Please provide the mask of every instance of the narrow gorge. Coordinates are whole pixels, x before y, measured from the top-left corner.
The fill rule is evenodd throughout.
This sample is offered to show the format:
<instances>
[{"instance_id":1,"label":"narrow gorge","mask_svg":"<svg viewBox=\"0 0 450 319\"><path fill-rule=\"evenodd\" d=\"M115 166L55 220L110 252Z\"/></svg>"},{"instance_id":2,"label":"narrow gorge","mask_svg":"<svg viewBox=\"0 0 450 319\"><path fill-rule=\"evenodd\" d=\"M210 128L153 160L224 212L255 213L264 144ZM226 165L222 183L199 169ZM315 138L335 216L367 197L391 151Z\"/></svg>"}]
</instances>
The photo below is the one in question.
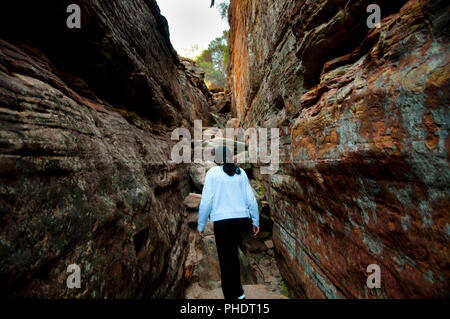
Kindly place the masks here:
<instances>
[{"instance_id":1,"label":"narrow gorge","mask_svg":"<svg viewBox=\"0 0 450 319\"><path fill-rule=\"evenodd\" d=\"M226 88L211 93L205 82L203 71L191 60L180 56L171 45L169 24L157 5L163 0L60 0L30 1L16 0L3 5L0 14L0 288L2 298L220 298L220 274L210 222L203 240L195 233L197 213L205 173L215 163L178 163L172 160L172 150L179 141L173 138L174 129L185 128L193 135L195 120L201 120L206 134L213 136L223 128L275 128L279 130L280 166L274 174L261 174L264 163L241 163L250 178L260 209L262 234L245 240L240 253L242 280L253 298L449 298L450 172L449 108L450 60L449 35L450 5L442 0L231 0L228 12L230 28ZM71 3L81 7L81 28L66 28L67 8ZM77 264L81 271L81 289L67 289L67 266ZM380 288L368 288L368 265L377 265L382 275ZM381 24L368 28L368 6L374 4L381 8ZM201 146L208 147L221 140L217 138Z\"/></svg>"}]
</instances>

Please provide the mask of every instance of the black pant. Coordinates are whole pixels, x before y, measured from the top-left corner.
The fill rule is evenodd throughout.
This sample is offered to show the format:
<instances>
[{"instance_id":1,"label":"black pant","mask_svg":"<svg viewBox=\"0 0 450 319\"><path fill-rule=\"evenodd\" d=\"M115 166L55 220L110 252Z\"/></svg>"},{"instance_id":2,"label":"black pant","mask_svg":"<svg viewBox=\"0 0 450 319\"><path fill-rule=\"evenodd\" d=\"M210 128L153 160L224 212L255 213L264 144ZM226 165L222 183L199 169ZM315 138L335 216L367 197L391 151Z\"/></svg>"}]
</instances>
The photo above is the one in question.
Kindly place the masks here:
<instances>
[{"instance_id":1,"label":"black pant","mask_svg":"<svg viewBox=\"0 0 450 319\"><path fill-rule=\"evenodd\" d=\"M236 299L244 293L240 279L240 269L238 251L238 246L240 245L243 235L251 230L251 220L248 218L235 218L233 219L227 219L214 222L214 231L221 272L221 280L223 293L225 299Z\"/></svg>"}]
</instances>

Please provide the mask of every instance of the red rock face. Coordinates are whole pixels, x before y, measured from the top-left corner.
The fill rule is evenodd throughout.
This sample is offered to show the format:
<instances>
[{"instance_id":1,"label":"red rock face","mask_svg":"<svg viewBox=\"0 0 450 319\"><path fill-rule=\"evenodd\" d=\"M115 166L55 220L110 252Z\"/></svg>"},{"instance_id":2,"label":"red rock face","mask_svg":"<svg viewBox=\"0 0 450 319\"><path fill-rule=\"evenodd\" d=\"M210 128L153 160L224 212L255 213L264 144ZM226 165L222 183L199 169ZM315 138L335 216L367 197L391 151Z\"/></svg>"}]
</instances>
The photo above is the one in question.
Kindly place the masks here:
<instances>
[{"instance_id":1,"label":"red rock face","mask_svg":"<svg viewBox=\"0 0 450 319\"><path fill-rule=\"evenodd\" d=\"M231 26L231 59L229 85L233 96L232 107L242 126L279 127L282 164L277 174L265 176L274 228L274 243L282 273L293 298L409 298L448 297L450 275L449 258L450 221L449 210L450 180L449 157L449 36L448 32L449 8L444 1L413 0L409 1L232 1L229 14ZM382 15L381 28L368 29L366 8L369 3L379 3ZM371 264L379 264L381 271L381 289L367 288L367 266Z\"/></svg>"},{"instance_id":2,"label":"red rock face","mask_svg":"<svg viewBox=\"0 0 450 319\"><path fill-rule=\"evenodd\" d=\"M189 126L193 119L202 119L208 124L210 95L202 81L179 61L170 44L165 20L160 14L155 1L90 1L14 1L11 10L1 10L0 17L0 290L3 297L80 298L152 298L181 297L183 293L183 264L187 254L188 229L183 222L183 199L190 191L187 168L169 163L171 146L170 133L175 126ZM68 30L65 24L67 4L78 2L82 10L82 29ZM81 270L81 289L67 289L67 266L77 264Z\"/></svg>"}]
</instances>

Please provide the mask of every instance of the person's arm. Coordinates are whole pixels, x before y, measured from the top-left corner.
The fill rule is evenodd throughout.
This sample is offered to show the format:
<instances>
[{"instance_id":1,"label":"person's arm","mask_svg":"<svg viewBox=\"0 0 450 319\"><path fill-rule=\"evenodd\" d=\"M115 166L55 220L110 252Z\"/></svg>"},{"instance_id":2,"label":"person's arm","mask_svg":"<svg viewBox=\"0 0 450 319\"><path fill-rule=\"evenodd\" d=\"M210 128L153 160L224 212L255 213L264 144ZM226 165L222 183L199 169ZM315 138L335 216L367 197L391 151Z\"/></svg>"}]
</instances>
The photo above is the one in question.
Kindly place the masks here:
<instances>
[{"instance_id":1,"label":"person's arm","mask_svg":"<svg viewBox=\"0 0 450 319\"><path fill-rule=\"evenodd\" d=\"M202 234L207 222L207 220L211 212L213 197L214 195L212 187L212 174L207 174L211 171L208 171L205 177L205 182L203 187L201 200L199 208L198 219L198 226L197 228L201 236Z\"/></svg>"},{"instance_id":2,"label":"person's arm","mask_svg":"<svg viewBox=\"0 0 450 319\"><path fill-rule=\"evenodd\" d=\"M249 210L252 221L252 225L254 226L254 231L255 235L259 232L259 216L258 205L256 199L254 195L253 190L246 174L244 170L242 170L243 172L245 187L245 192L247 205ZM255 230L256 226L257 230Z\"/></svg>"}]
</instances>

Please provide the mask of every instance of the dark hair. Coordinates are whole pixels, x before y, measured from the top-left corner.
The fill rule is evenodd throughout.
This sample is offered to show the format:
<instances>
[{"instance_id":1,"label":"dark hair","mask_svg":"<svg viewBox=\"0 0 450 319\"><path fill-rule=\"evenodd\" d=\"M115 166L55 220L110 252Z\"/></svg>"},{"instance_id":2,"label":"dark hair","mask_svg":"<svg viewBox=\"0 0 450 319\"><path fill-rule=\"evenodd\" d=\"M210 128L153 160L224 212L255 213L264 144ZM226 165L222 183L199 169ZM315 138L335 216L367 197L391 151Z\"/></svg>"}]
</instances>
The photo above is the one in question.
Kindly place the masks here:
<instances>
[{"instance_id":1,"label":"dark hair","mask_svg":"<svg viewBox=\"0 0 450 319\"><path fill-rule=\"evenodd\" d=\"M237 175L241 174L240 168L235 165L233 161L233 157L231 151L225 146L221 146L223 147L217 147L215 151L216 162L222 162L224 163L223 167L223 171L228 175L230 176L234 176L234 174L238 174Z\"/></svg>"}]
</instances>

